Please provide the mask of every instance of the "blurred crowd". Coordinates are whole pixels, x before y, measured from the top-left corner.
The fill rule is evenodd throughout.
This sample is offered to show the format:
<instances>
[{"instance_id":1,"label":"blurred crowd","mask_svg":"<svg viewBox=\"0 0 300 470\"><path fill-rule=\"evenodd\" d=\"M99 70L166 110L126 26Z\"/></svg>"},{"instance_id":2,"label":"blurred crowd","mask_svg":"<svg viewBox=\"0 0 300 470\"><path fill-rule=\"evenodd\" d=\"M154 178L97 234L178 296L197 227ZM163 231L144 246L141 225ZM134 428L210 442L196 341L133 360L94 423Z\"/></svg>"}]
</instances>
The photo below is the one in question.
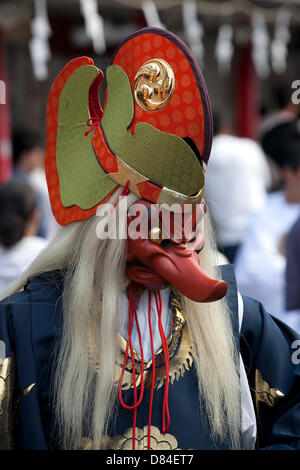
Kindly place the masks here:
<instances>
[{"instance_id":1,"label":"blurred crowd","mask_svg":"<svg viewBox=\"0 0 300 470\"><path fill-rule=\"evenodd\" d=\"M260 301L268 311L300 332L300 118L300 105L293 104L288 94L281 99L281 109L264 117L261 122L258 141L238 137L217 112L214 116L214 136L210 161L206 169L205 198L212 218L222 262L234 263L239 291ZM36 135L27 132L14 135L13 142L14 170L12 179L0 186L0 294L25 269L56 234L58 227L51 211L44 170L44 148Z\"/></svg>"},{"instance_id":2,"label":"blurred crowd","mask_svg":"<svg viewBox=\"0 0 300 470\"><path fill-rule=\"evenodd\" d=\"M279 110L264 117L261 122L258 143L249 139L236 137L230 128L226 127L218 115L214 115L215 133L210 161L206 173L206 202L210 210L214 225L219 249L235 267L238 288L241 293L259 300L269 312L300 332L300 119L300 105L292 103L290 95L281 93L281 106Z\"/></svg>"},{"instance_id":3,"label":"blurred crowd","mask_svg":"<svg viewBox=\"0 0 300 470\"><path fill-rule=\"evenodd\" d=\"M36 257L47 245L50 240L55 236L58 226L52 214L45 175L44 166L44 149L37 135L30 132L24 132L13 135L13 154L14 162L12 179L0 186L0 294L27 268Z\"/></svg>"}]
</instances>

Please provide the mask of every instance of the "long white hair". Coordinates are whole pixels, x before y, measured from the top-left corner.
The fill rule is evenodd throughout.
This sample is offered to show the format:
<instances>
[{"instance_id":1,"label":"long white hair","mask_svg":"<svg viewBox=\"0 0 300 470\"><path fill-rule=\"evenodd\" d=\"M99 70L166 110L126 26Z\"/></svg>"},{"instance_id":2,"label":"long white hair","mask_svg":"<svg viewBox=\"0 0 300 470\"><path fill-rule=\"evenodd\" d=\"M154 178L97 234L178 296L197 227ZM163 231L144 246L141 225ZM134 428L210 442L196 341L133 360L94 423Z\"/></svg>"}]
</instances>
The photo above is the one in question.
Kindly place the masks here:
<instances>
[{"instance_id":1,"label":"long white hair","mask_svg":"<svg viewBox=\"0 0 300 470\"><path fill-rule=\"evenodd\" d=\"M63 302L63 331L58 350L53 380L55 414L57 420L61 447L65 449L75 449L79 447L82 437L86 436L86 417L88 412L91 419L88 423L95 450L101 448L101 437L107 433L108 425L114 417L114 405L117 401L117 383L121 369L115 365L119 362L119 351L116 339L120 324L120 300L130 281L125 277L126 249L126 239L100 239L97 235L99 218L95 215L83 221L72 223L62 228L51 244L39 256L24 274L3 293L2 298L18 291L25 285L28 278L46 271L62 269L64 273ZM201 402L205 404L212 433L214 438L230 440L232 448L239 448L240 424L240 390L238 373L236 369L237 355L229 312L225 300L209 303L196 303L182 296L182 302L193 347L194 362L199 384L199 407ZM205 245L200 254L201 267L210 275L219 279L220 275L215 266L214 253L214 239L208 216L206 214L205 233ZM118 207L118 199L121 193L121 189L115 192L108 202ZM93 361L98 363L98 374L89 365L92 350ZM124 204L117 213L123 221L127 208ZM137 198L129 193L128 200L129 205Z\"/></svg>"}]
</instances>

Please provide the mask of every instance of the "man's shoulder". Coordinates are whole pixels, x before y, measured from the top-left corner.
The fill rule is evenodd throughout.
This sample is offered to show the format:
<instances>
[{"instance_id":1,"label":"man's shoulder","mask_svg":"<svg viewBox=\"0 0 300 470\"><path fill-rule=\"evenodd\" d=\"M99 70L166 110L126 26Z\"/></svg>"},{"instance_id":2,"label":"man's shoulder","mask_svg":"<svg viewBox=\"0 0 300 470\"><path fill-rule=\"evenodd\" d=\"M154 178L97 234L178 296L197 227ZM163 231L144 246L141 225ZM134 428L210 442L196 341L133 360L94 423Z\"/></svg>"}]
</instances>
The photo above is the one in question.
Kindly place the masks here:
<instances>
[{"instance_id":1,"label":"man's shoulder","mask_svg":"<svg viewBox=\"0 0 300 470\"><path fill-rule=\"evenodd\" d=\"M8 354L12 347L16 347L22 350L24 344L28 345L42 335L49 339L55 336L55 325L59 325L61 321L62 306L61 301L62 295L63 277L61 272L46 272L30 278L22 291L13 294L3 299L0 303L0 340L5 343Z\"/></svg>"},{"instance_id":2,"label":"man's shoulder","mask_svg":"<svg viewBox=\"0 0 300 470\"><path fill-rule=\"evenodd\" d=\"M21 291L15 293L3 299L0 303L1 307L17 305L16 306L27 304L34 302L41 302L43 303L53 301L62 294L64 274L62 270L56 270L54 271L44 272L32 277L28 278L27 282L24 286Z\"/></svg>"},{"instance_id":3,"label":"man's shoulder","mask_svg":"<svg viewBox=\"0 0 300 470\"><path fill-rule=\"evenodd\" d=\"M54 285L58 287L62 287L65 274L65 270L55 270L51 271L47 271L34 276L28 278L28 286L34 286L35 288L39 288L43 287L48 286L50 287Z\"/></svg>"},{"instance_id":4,"label":"man's shoulder","mask_svg":"<svg viewBox=\"0 0 300 470\"><path fill-rule=\"evenodd\" d=\"M250 297L239 294L236 282L235 271L234 266L230 264L220 266L222 277L228 284L228 291L226 297L227 303L232 313L239 313L243 334L247 331L259 331L262 326L262 312L264 309L260 302Z\"/></svg>"}]
</instances>

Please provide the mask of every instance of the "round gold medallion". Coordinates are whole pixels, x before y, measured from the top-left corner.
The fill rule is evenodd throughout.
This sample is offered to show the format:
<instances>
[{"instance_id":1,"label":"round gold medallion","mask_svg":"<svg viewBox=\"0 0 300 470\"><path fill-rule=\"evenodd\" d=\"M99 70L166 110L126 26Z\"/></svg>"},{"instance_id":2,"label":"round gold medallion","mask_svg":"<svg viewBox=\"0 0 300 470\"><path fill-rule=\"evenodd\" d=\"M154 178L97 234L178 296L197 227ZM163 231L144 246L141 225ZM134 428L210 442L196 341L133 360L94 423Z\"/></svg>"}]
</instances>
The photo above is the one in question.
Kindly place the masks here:
<instances>
[{"instance_id":1,"label":"round gold medallion","mask_svg":"<svg viewBox=\"0 0 300 470\"><path fill-rule=\"evenodd\" d=\"M168 104L173 94L175 87L175 78L174 73L170 65L162 59L155 58L144 63L137 73L134 80L133 87L134 97L139 106L143 109L150 112L162 109Z\"/></svg>"}]
</instances>

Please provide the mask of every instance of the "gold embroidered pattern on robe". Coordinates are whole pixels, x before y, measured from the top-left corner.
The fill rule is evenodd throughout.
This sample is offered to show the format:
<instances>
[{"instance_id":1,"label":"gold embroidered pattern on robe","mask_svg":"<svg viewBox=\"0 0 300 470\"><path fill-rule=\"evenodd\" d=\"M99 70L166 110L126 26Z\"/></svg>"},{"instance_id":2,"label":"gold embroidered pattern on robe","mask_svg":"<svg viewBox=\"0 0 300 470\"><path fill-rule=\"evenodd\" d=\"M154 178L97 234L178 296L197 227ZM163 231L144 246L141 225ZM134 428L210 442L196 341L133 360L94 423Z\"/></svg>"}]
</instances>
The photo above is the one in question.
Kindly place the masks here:
<instances>
[{"instance_id":1,"label":"gold embroidered pattern on robe","mask_svg":"<svg viewBox=\"0 0 300 470\"><path fill-rule=\"evenodd\" d=\"M0 367L0 450L9 450L13 448L12 429L13 403L13 390L15 377L14 356L13 354L12 357L8 357L4 359Z\"/></svg>"},{"instance_id":2,"label":"gold embroidered pattern on robe","mask_svg":"<svg viewBox=\"0 0 300 470\"><path fill-rule=\"evenodd\" d=\"M168 433L164 434L155 426L151 426L151 450L179 450L177 440L173 435ZM126 430L124 434L112 437L108 436L104 436L101 441L101 450L132 450L132 428L127 430ZM136 428L135 433L135 450L147 450L148 442L148 426L144 426L144 429ZM80 450L93 450L93 441L88 438L82 438L80 446Z\"/></svg>"},{"instance_id":3,"label":"gold embroidered pattern on robe","mask_svg":"<svg viewBox=\"0 0 300 470\"><path fill-rule=\"evenodd\" d=\"M171 332L167 339L169 347L169 359L170 363L169 378L171 383L183 376L185 372L190 369L193 363L192 347L184 314L178 300L174 297L171 302L171 307L173 314ZM156 367L155 376L155 388L158 389L163 386L165 379L165 363L162 345L155 354L155 363ZM123 379L122 390L127 390L133 387L133 375L131 355L129 349L128 354L128 359ZM88 349L89 365L95 372L99 372L99 362L95 360L94 348L92 346L92 330L88 335ZM151 387L152 375L152 358L147 362L144 361L144 385L146 389ZM141 382L141 355L134 349L134 356L136 372L136 383L138 387ZM122 359L124 359L127 342L125 338L119 334L118 336ZM122 369L122 361L118 368Z\"/></svg>"},{"instance_id":4,"label":"gold embroidered pattern on robe","mask_svg":"<svg viewBox=\"0 0 300 470\"><path fill-rule=\"evenodd\" d=\"M255 375L255 402L257 413L259 414L260 407L262 403L263 403L269 407L274 407L278 400L284 397L284 394L279 390L275 388L271 388L269 384L264 380L260 371L256 368Z\"/></svg>"},{"instance_id":5,"label":"gold embroidered pattern on robe","mask_svg":"<svg viewBox=\"0 0 300 470\"><path fill-rule=\"evenodd\" d=\"M21 392L23 396L25 396L33 389L36 384L37 383L33 383L30 385L25 389L21 391L23 392Z\"/></svg>"}]
</instances>

